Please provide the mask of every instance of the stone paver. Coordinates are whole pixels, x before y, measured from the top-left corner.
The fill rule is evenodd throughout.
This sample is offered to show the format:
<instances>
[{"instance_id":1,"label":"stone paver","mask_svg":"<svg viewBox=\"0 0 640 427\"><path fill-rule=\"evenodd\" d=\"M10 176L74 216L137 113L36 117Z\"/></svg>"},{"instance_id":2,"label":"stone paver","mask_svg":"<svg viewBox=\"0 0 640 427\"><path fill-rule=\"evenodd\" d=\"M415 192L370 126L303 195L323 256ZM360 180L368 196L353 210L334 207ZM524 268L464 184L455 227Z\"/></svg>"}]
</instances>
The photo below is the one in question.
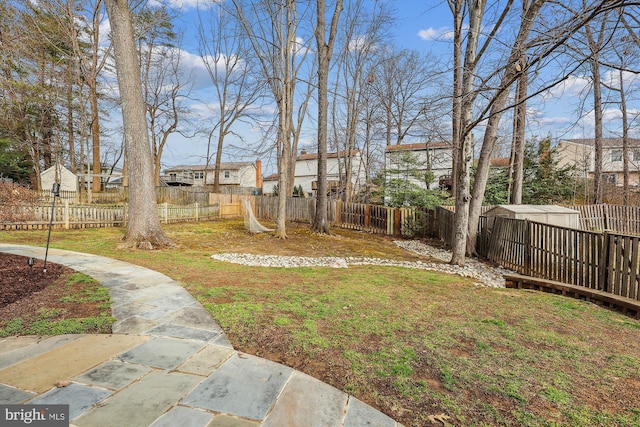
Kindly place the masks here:
<instances>
[{"instance_id":1,"label":"stone paver","mask_svg":"<svg viewBox=\"0 0 640 427\"><path fill-rule=\"evenodd\" d=\"M203 348L203 343L195 341L161 337L155 337L150 340L118 356L118 359L127 362L150 366L163 369L173 369Z\"/></svg>"},{"instance_id":2,"label":"stone paver","mask_svg":"<svg viewBox=\"0 0 640 427\"><path fill-rule=\"evenodd\" d=\"M174 427L178 426L193 427L207 427L214 416L212 413L182 406L178 406L173 408L153 423L151 427Z\"/></svg>"},{"instance_id":3,"label":"stone paver","mask_svg":"<svg viewBox=\"0 0 640 427\"><path fill-rule=\"evenodd\" d=\"M394 420L382 413L376 410L370 406L353 397L350 397L346 416L344 422L344 427L376 426L377 427L395 427L396 423Z\"/></svg>"},{"instance_id":4,"label":"stone paver","mask_svg":"<svg viewBox=\"0 0 640 427\"><path fill-rule=\"evenodd\" d=\"M217 369L191 393L182 400L182 404L255 420L263 420L270 409L294 370L282 365L252 356L236 354ZM241 376L244 381L237 381Z\"/></svg>"},{"instance_id":5,"label":"stone paver","mask_svg":"<svg viewBox=\"0 0 640 427\"><path fill-rule=\"evenodd\" d=\"M117 360L110 360L98 366L73 378L73 380L82 383L102 387L113 390L118 390L123 388L147 374L151 371L151 367L124 362Z\"/></svg>"},{"instance_id":6,"label":"stone paver","mask_svg":"<svg viewBox=\"0 0 640 427\"><path fill-rule=\"evenodd\" d=\"M82 335L61 335L63 336L45 337L12 337L3 339L0 343L0 369L17 363L25 359L36 355L45 353L53 349L75 340L82 338Z\"/></svg>"},{"instance_id":7,"label":"stone paver","mask_svg":"<svg viewBox=\"0 0 640 427\"><path fill-rule=\"evenodd\" d=\"M10 385L24 390L42 393L50 389L59 381L65 381L77 375L118 354L136 344L147 341L150 337L123 335L88 335L61 346L0 370L0 383Z\"/></svg>"},{"instance_id":8,"label":"stone paver","mask_svg":"<svg viewBox=\"0 0 640 427\"><path fill-rule=\"evenodd\" d=\"M72 384L66 387L54 388L36 398L29 402L35 404L69 404L69 415L70 419L74 419L79 416L98 403L110 396L113 392L109 390L77 384Z\"/></svg>"},{"instance_id":9,"label":"stone paver","mask_svg":"<svg viewBox=\"0 0 640 427\"><path fill-rule=\"evenodd\" d=\"M102 402L100 406L87 413L83 416L73 421L78 427L136 426L149 426L173 406L177 400L196 385L203 378L193 375L162 370L157 370L144 377L139 381Z\"/></svg>"},{"instance_id":10,"label":"stone paver","mask_svg":"<svg viewBox=\"0 0 640 427\"><path fill-rule=\"evenodd\" d=\"M215 345L208 345L177 368L180 372L192 373L206 376L210 374L225 361L234 354L233 350L226 347Z\"/></svg>"},{"instance_id":11,"label":"stone paver","mask_svg":"<svg viewBox=\"0 0 640 427\"><path fill-rule=\"evenodd\" d=\"M300 372L295 371L278 399L274 408L263 423L263 427L298 427L299 420L307 420L305 426L310 427L338 426L342 424L343 410L346 407L348 396L339 390Z\"/></svg>"},{"instance_id":12,"label":"stone paver","mask_svg":"<svg viewBox=\"0 0 640 427\"><path fill-rule=\"evenodd\" d=\"M181 286L163 274L117 260L75 252L50 249L49 262L63 264L93 277L109 290L115 322L112 335L74 335L55 337L25 337L0 339L0 403L69 403L72 427L160 427L169 426L196 427L321 426L325 427L398 426L393 420L345 393L288 367L234 350L223 331L202 306ZM43 258L43 248L0 243L0 251ZM64 381L68 386L55 388L57 381Z\"/></svg>"},{"instance_id":13,"label":"stone paver","mask_svg":"<svg viewBox=\"0 0 640 427\"><path fill-rule=\"evenodd\" d=\"M34 392L31 392L18 389L17 388L2 384L0 384L0 404L19 404L24 402L38 395Z\"/></svg>"}]
</instances>

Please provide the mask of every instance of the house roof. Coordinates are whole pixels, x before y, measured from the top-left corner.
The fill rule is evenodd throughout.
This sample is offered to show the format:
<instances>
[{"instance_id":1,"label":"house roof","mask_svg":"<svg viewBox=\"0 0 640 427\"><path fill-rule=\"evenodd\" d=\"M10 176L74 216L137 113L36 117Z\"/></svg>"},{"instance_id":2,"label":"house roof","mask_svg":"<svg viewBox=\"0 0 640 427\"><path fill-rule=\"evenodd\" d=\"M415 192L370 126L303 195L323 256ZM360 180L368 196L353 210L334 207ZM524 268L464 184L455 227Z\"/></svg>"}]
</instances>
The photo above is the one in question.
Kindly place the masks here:
<instances>
[{"instance_id":1,"label":"house roof","mask_svg":"<svg viewBox=\"0 0 640 427\"><path fill-rule=\"evenodd\" d=\"M303 150L300 155L297 156L296 161L301 160L316 160L318 157L318 153L307 153ZM327 158L331 158L344 157L345 155L345 151L341 151L337 152L327 153ZM351 150L351 156L355 155L359 153L359 151L354 149L355 150Z\"/></svg>"},{"instance_id":2,"label":"house roof","mask_svg":"<svg viewBox=\"0 0 640 427\"><path fill-rule=\"evenodd\" d=\"M623 144L623 138L602 138L602 147L615 148L619 147L622 148ZM576 144L591 146L595 146L595 138L585 138L581 139L560 139L560 142L568 142ZM634 147L640 147L640 139L636 138L628 138L628 142L629 146Z\"/></svg>"},{"instance_id":3,"label":"house roof","mask_svg":"<svg viewBox=\"0 0 640 427\"><path fill-rule=\"evenodd\" d=\"M504 157L502 158L494 158L490 159L490 162L491 166L498 167L506 167L510 165L510 160L512 160L508 157Z\"/></svg>"},{"instance_id":4,"label":"house roof","mask_svg":"<svg viewBox=\"0 0 640 427\"><path fill-rule=\"evenodd\" d=\"M409 144L405 144L387 145L385 150L386 152L397 151L409 151L426 150L427 148L432 149L445 149L452 148L452 142L434 142L430 142Z\"/></svg>"},{"instance_id":5,"label":"house roof","mask_svg":"<svg viewBox=\"0 0 640 427\"><path fill-rule=\"evenodd\" d=\"M211 164L209 165L191 165L179 165L168 168L165 169L165 172L172 171L177 171L190 170L194 171L207 170L215 170L215 164ZM244 167L254 165L254 162L223 162L219 165L221 170L238 170Z\"/></svg>"},{"instance_id":6,"label":"house roof","mask_svg":"<svg viewBox=\"0 0 640 427\"><path fill-rule=\"evenodd\" d=\"M274 181L278 180L279 176L279 174L277 173L273 173L263 178L263 182L268 181Z\"/></svg>"}]
</instances>

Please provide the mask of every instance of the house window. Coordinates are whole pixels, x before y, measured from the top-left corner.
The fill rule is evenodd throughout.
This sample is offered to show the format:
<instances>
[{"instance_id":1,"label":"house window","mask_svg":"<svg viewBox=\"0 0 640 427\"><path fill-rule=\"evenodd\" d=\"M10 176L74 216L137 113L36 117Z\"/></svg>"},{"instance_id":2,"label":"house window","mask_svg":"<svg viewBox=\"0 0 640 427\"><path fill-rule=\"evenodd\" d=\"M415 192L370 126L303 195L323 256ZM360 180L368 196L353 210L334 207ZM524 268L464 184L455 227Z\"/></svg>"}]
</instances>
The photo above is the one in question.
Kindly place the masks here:
<instances>
[{"instance_id":1,"label":"house window","mask_svg":"<svg viewBox=\"0 0 640 427\"><path fill-rule=\"evenodd\" d=\"M200 180L204 179L204 172L202 171L195 171L194 174L194 179Z\"/></svg>"},{"instance_id":2,"label":"house window","mask_svg":"<svg viewBox=\"0 0 640 427\"><path fill-rule=\"evenodd\" d=\"M634 150L633 153L633 161L640 161L640 150Z\"/></svg>"},{"instance_id":3,"label":"house window","mask_svg":"<svg viewBox=\"0 0 640 427\"><path fill-rule=\"evenodd\" d=\"M611 153L611 162L617 162L622 161L623 154L622 150L612 150Z\"/></svg>"},{"instance_id":4,"label":"house window","mask_svg":"<svg viewBox=\"0 0 640 427\"><path fill-rule=\"evenodd\" d=\"M607 183L615 185L617 184L617 174L603 174L602 177L604 182Z\"/></svg>"},{"instance_id":5,"label":"house window","mask_svg":"<svg viewBox=\"0 0 640 427\"><path fill-rule=\"evenodd\" d=\"M230 172L228 171L224 171L224 178L230 178Z\"/></svg>"}]
</instances>

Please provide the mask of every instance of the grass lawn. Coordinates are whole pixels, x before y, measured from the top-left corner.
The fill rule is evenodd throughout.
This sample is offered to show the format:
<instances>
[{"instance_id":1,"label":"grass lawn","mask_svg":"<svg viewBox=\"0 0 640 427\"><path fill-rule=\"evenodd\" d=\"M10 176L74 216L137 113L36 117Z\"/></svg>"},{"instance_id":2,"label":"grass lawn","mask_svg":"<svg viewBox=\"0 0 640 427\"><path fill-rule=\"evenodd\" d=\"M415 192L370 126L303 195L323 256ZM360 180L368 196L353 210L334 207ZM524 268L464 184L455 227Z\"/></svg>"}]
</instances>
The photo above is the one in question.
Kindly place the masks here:
<instances>
[{"instance_id":1,"label":"grass lawn","mask_svg":"<svg viewBox=\"0 0 640 427\"><path fill-rule=\"evenodd\" d=\"M267 234L251 235L244 230L241 220L167 225L164 229L177 245L175 249L151 252L116 249L125 231L121 229L97 229L53 231L50 246L112 257L157 270L177 280L202 303L223 328L236 349L289 365L342 389L377 408L407 426L449 425L470 426L640 426L640 321L583 301L532 291L476 287L470 280L442 273L393 267L363 266L343 269L250 267L211 260L211 254L227 252L280 255L377 257L399 260L433 261L397 248L390 238L334 228L334 236L311 235L307 226L289 225L289 239L282 241ZM46 232L0 232L0 242L45 245Z\"/></svg>"}]
</instances>

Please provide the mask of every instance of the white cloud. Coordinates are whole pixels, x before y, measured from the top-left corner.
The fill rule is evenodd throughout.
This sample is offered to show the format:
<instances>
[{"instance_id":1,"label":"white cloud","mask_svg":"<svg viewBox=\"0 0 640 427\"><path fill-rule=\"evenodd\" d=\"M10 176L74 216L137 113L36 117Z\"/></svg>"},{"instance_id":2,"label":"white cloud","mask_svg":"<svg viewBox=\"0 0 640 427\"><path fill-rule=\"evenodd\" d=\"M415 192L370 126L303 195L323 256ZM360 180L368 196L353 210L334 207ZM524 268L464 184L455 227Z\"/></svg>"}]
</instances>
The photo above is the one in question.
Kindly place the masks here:
<instances>
[{"instance_id":1,"label":"white cloud","mask_svg":"<svg viewBox=\"0 0 640 427\"><path fill-rule=\"evenodd\" d=\"M545 92L542 96L543 101L546 101L577 97L591 84L589 80L581 76L570 76L564 81Z\"/></svg>"},{"instance_id":2,"label":"white cloud","mask_svg":"<svg viewBox=\"0 0 640 427\"><path fill-rule=\"evenodd\" d=\"M179 9L183 11L193 9L206 9L220 2L219 0L150 0L148 5L153 7L156 6L165 5L171 8L175 9Z\"/></svg>"},{"instance_id":3,"label":"white cloud","mask_svg":"<svg viewBox=\"0 0 640 427\"><path fill-rule=\"evenodd\" d=\"M417 35L422 39L426 41L449 40L453 38L453 32L450 28L446 27L435 28L431 27L426 29L420 30Z\"/></svg>"}]
</instances>

